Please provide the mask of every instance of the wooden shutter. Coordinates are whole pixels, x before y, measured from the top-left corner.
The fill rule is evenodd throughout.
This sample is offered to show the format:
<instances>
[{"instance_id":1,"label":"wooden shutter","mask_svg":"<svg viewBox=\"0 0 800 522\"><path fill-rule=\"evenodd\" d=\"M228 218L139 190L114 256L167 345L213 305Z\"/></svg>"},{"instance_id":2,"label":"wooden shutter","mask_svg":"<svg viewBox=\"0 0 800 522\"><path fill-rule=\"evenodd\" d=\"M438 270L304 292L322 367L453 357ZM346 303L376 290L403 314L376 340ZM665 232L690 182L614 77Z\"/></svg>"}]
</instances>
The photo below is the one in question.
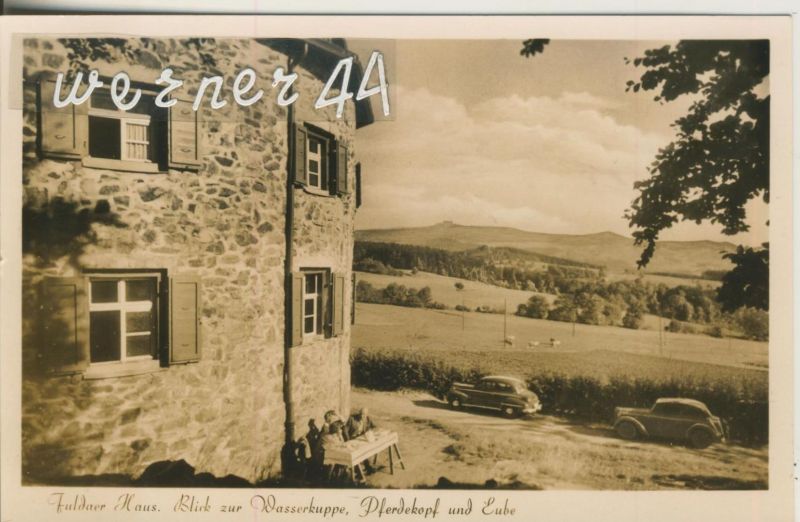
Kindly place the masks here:
<instances>
[{"instance_id":1,"label":"wooden shutter","mask_svg":"<svg viewBox=\"0 0 800 522\"><path fill-rule=\"evenodd\" d=\"M169 329L170 342L169 349L170 356L169 360L170 364L191 362L199 360L201 356L200 327L201 292L199 279L193 276L181 275L170 278L169 307L170 320Z\"/></svg>"},{"instance_id":2,"label":"wooden shutter","mask_svg":"<svg viewBox=\"0 0 800 522\"><path fill-rule=\"evenodd\" d=\"M199 145L197 112L193 110L191 101L178 99L176 104L169 108L168 130L169 136L169 166L173 168L198 168L201 164Z\"/></svg>"},{"instance_id":3,"label":"wooden shutter","mask_svg":"<svg viewBox=\"0 0 800 522\"><path fill-rule=\"evenodd\" d=\"M88 154L88 101L78 106L70 104L62 108L57 108L52 104L55 90L55 81L45 79L39 82L39 97L38 101L39 119L39 129L37 138L41 155L47 157L67 158L72 159L79 158Z\"/></svg>"},{"instance_id":4,"label":"wooden shutter","mask_svg":"<svg viewBox=\"0 0 800 522\"><path fill-rule=\"evenodd\" d=\"M302 273L298 272L293 272L290 277L288 292L290 292L291 304L291 309L288 311L290 320L290 346L298 346L302 344L303 334L303 289L304 277Z\"/></svg>"},{"instance_id":5,"label":"wooden shutter","mask_svg":"<svg viewBox=\"0 0 800 522\"><path fill-rule=\"evenodd\" d=\"M360 162L356 164L355 175L355 190L356 208L360 208L362 201L362 193L361 170L361 164Z\"/></svg>"},{"instance_id":6,"label":"wooden shutter","mask_svg":"<svg viewBox=\"0 0 800 522\"><path fill-rule=\"evenodd\" d=\"M84 370L89 365L89 327L88 306L86 289L87 283L84 277L74 278L53 278L45 280L43 286L40 322L36 327L41 329L41 355L46 369L57 374L76 373Z\"/></svg>"},{"instance_id":7,"label":"wooden shutter","mask_svg":"<svg viewBox=\"0 0 800 522\"><path fill-rule=\"evenodd\" d=\"M340 143L337 143L336 166L336 189L338 194L347 194L349 190L347 167L348 157L348 149Z\"/></svg>"},{"instance_id":8,"label":"wooden shutter","mask_svg":"<svg viewBox=\"0 0 800 522\"><path fill-rule=\"evenodd\" d=\"M333 312L333 317L332 334L335 336L340 335L344 330L344 323L345 311L344 307L345 297L345 276L341 274L334 274L333 281L333 296L332 300Z\"/></svg>"},{"instance_id":9,"label":"wooden shutter","mask_svg":"<svg viewBox=\"0 0 800 522\"><path fill-rule=\"evenodd\" d=\"M306 186L307 182L306 158L307 150L307 131L300 125L294 125L293 154L293 181Z\"/></svg>"}]
</instances>

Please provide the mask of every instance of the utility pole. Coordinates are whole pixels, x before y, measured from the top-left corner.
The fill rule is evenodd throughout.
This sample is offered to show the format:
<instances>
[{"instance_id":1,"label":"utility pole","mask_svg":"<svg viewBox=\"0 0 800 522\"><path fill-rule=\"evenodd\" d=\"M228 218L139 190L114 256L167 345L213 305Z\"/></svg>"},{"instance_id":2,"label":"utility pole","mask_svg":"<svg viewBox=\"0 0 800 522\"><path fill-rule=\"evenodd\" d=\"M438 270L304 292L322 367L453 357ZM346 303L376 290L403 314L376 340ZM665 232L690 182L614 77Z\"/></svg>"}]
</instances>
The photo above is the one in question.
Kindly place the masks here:
<instances>
[{"instance_id":1,"label":"utility pole","mask_svg":"<svg viewBox=\"0 0 800 522\"><path fill-rule=\"evenodd\" d=\"M502 346L505 347L507 336L507 299L508 298L504 299L504 330Z\"/></svg>"}]
</instances>

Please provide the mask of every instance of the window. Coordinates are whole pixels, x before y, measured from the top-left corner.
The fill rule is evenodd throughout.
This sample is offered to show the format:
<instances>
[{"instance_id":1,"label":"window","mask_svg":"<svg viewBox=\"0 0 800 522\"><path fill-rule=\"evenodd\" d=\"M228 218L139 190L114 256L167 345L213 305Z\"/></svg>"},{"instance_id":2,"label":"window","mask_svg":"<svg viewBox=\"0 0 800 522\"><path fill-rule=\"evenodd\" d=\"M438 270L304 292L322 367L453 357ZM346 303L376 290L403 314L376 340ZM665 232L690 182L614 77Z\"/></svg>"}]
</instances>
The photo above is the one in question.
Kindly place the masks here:
<instances>
[{"instance_id":1,"label":"window","mask_svg":"<svg viewBox=\"0 0 800 522\"><path fill-rule=\"evenodd\" d=\"M201 322L200 311L202 306L201 283L196 275L188 273L168 275L166 270L157 268L139 269L96 269L83 276L46 278L42 283L39 313L33 319L36 327L49 334L39 348L39 360L44 370L55 375L83 373L84 378L107 378L153 371L165 366L195 362L201 360Z\"/></svg>"},{"instance_id":2,"label":"window","mask_svg":"<svg viewBox=\"0 0 800 522\"><path fill-rule=\"evenodd\" d=\"M323 303L323 273L309 273L304 275L303 308L303 336L309 336L318 335L323 333L323 320L322 322L324 308Z\"/></svg>"},{"instance_id":3,"label":"window","mask_svg":"<svg viewBox=\"0 0 800 522\"><path fill-rule=\"evenodd\" d=\"M138 103L130 111L120 111L113 102L109 90L102 88L94 92L89 101L89 153L90 157L138 162L153 163L158 161L157 149L155 145L159 143L154 117L157 113L153 95L143 93Z\"/></svg>"},{"instance_id":4,"label":"window","mask_svg":"<svg viewBox=\"0 0 800 522\"><path fill-rule=\"evenodd\" d=\"M307 145L308 149L306 154L307 160L308 186L314 188L322 190L328 190L328 171L327 150L328 146L327 141L318 136L310 134L307 141Z\"/></svg>"},{"instance_id":5,"label":"window","mask_svg":"<svg viewBox=\"0 0 800 522\"><path fill-rule=\"evenodd\" d=\"M152 359L157 357L158 321L158 304L157 300L158 276L143 276L137 275L130 277L91 277L89 284L89 323L90 360L91 364Z\"/></svg>"},{"instance_id":6,"label":"window","mask_svg":"<svg viewBox=\"0 0 800 522\"><path fill-rule=\"evenodd\" d=\"M292 273L290 286L291 308L287 312L291 321L290 341L292 346L298 346L309 340L320 337L330 338L338 336L345 331L346 315L345 295L348 287L346 283L347 279L345 275L331 272L329 269L311 268Z\"/></svg>"},{"instance_id":7,"label":"window","mask_svg":"<svg viewBox=\"0 0 800 522\"><path fill-rule=\"evenodd\" d=\"M653 409L653 413L660 415L673 416L680 415L682 411L681 405L676 403L669 403L665 402L663 403L657 403Z\"/></svg>"},{"instance_id":8,"label":"window","mask_svg":"<svg viewBox=\"0 0 800 522\"><path fill-rule=\"evenodd\" d=\"M316 194L344 195L350 192L350 186L348 178L348 149L330 133L310 125L294 126L293 150L294 158L293 163L295 183Z\"/></svg>"},{"instance_id":9,"label":"window","mask_svg":"<svg viewBox=\"0 0 800 522\"><path fill-rule=\"evenodd\" d=\"M87 103L57 108L53 105L55 81L50 78L39 81L39 124L37 140L39 156L60 159L80 159L87 167L139 172L157 172L171 169L197 169L202 164L197 116L190 101L176 98L173 106L165 109L155 106L155 87L133 81L133 88L142 90L140 100L128 111L119 110L113 102L109 86L95 89ZM106 83L110 83L110 79L103 78ZM66 92L61 93L62 100Z\"/></svg>"}]
</instances>

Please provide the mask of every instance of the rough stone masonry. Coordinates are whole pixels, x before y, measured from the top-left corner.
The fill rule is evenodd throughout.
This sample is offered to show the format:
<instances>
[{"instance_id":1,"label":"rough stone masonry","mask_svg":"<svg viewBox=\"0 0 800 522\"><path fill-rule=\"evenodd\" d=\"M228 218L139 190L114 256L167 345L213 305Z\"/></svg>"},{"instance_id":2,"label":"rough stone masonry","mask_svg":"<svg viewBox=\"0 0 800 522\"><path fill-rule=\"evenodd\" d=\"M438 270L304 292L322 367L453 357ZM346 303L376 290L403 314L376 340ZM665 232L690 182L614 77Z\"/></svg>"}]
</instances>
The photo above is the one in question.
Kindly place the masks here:
<instances>
[{"instance_id":1,"label":"rough stone masonry","mask_svg":"<svg viewBox=\"0 0 800 522\"><path fill-rule=\"evenodd\" d=\"M199 471L221 476L233 474L255 482L279 473L285 416L282 383L284 348L284 276L286 183L288 151L287 110L267 101L247 107L232 104L215 111L203 106L198 114L199 169L144 173L88 167L79 159L46 159L37 154L37 79L68 68L68 51L57 39L29 39L25 40L23 106L23 182L24 192L22 456L24 482L33 483L67 476L121 473L135 477L154 461L184 459ZM37 358L42 357L37 286L47 276L69 277L96 268L111 269L159 268L172 273L195 273L203 287L199 329L203 356L195 363L168 366L136 375L91 379L80 373L55 377L35 370ZM197 49L178 39L161 39L139 47L134 56L119 56L112 64L96 63L114 73L124 65L133 80L152 81L168 65L193 93L201 76L212 74L230 75L244 67L253 67L266 90L276 67L287 68L287 55L250 38L218 40L206 52L215 58L215 66L202 65ZM295 190L293 267L323 267L351 276L355 198L352 193L333 197ZM349 411L349 324L346 320L342 335L313 341L292 349L297 378L293 382L298 433L312 417L320 424L325 410ZM308 120L348 145L347 176L354 176L355 108L349 103L343 118L337 119L333 110L315 111L312 104L324 81L301 66L295 87L301 96L294 108L298 124ZM36 228L33 216L45 215L58 205L71 211L71 222L49 228ZM82 232L74 237L64 237L62 227L73 225ZM345 302L353 298L347 284Z\"/></svg>"}]
</instances>

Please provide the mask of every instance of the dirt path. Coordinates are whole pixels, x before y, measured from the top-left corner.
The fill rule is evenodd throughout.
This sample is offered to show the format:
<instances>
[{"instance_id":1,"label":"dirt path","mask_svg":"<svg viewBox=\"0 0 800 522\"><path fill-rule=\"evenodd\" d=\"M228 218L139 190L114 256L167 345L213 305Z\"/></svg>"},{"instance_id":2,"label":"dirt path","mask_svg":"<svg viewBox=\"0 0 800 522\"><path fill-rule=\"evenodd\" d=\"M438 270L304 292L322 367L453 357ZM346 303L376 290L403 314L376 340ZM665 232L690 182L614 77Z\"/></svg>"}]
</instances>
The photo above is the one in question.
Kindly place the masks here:
<instances>
[{"instance_id":1,"label":"dirt path","mask_svg":"<svg viewBox=\"0 0 800 522\"><path fill-rule=\"evenodd\" d=\"M435 485L441 476L460 484L481 486L490 479L502 486L542 489L660 489L664 488L747 489L767 487L767 448L753 449L725 444L716 444L705 450L695 450L684 446L648 441L635 442L621 441L608 426L573 423L558 417L540 415L530 418L506 419L492 413L450 410L446 404L423 392L382 392L354 389L352 395L353 406L367 406L373 419L381 426L398 432L406 471L396 469L393 476L384 469L369 476L369 484L376 487L404 488Z\"/></svg>"}]
</instances>

